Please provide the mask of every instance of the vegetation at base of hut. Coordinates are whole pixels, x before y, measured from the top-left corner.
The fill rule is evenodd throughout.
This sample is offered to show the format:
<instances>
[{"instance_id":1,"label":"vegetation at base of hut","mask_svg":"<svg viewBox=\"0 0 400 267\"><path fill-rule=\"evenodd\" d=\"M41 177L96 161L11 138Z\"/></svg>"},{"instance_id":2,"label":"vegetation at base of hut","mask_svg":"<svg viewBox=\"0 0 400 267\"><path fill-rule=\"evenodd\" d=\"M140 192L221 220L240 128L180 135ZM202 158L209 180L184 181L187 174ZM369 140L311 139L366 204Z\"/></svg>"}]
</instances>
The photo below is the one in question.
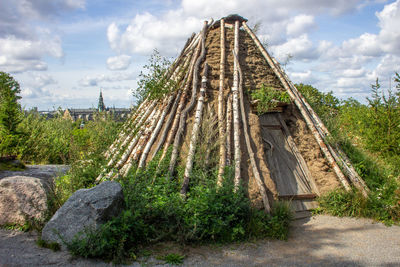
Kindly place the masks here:
<instances>
[{"instance_id":1,"label":"vegetation at base of hut","mask_svg":"<svg viewBox=\"0 0 400 267\"><path fill-rule=\"evenodd\" d=\"M150 56L149 63L142 67L147 71L143 72L143 71L139 74L140 79L138 83L138 88L133 92L133 96L136 98L138 103L143 102L148 96L150 100L151 99L159 99L165 96L169 92L173 91L176 85L174 81L170 79L168 71L171 63L168 59L160 55L160 53L156 50L154 50L153 54Z\"/></svg>"},{"instance_id":2,"label":"vegetation at base of hut","mask_svg":"<svg viewBox=\"0 0 400 267\"><path fill-rule=\"evenodd\" d=\"M186 243L205 243L209 242L220 243L256 238L267 237L282 239L286 239L292 214L287 204L278 204L274 206L271 214L267 214L262 211L253 209L242 187L234 191L232 167L227 167L224 173L223 185L219 188L216 184L218 169L205 173L195 164L186 198L182 198L179 192L182 176L178 179L170 180L168 170L170 154L166 156L158 167L160 153L144 168L138 170L133 167L128 176L119 180L123 187L126 209L117 217L106 223L97 231L87 231L87 237L83 239L78 239L67 245L72 254L87 257L97 257L116 262L121 262L135 254L143 246L161 241L174 241ZM183 169L177 172L182 173Z\"/></svg>"},{"instance_id":3,"label":"vegetation at base of hut","mask_svg":"<svg viewBox=\"0 0 400 267\"><path fill-rule=\"evenodd\" d=\"M338 216L355 216L372 218L390 224L400 222L400 127L400 77L396 72L395 78L397 93L387 90L385 94L377 80L372 86L372 92L371 97L367 99L368 104L363 104L352 98L341 101L332 95L332 92L323 93L309 85L300 84L296 86L327 126L331 134L329 142L334 146L339 146L347 155L359 175L363 178L370 190L369 196L365 199L355 188L349 192L341 190L335 190L319 199L320 207L315 211L328 213Z\"/></svg>"},{"instance_id":4,"label":"vegetation at base of hut","mask_svg":"<svg viewBox=\"0 0 400 267\"><path fill-rule=\"evenodd\" d=\"M252 90L250 94L253 101L256 105L257 112L260 116L261 115L267 112L276 107L279 102L288 103L290 103L290 98L287 92L285 91L278 90L271 87L268 87L264 85L263 85L258 89Z\"/></svg>"}]
</instances>

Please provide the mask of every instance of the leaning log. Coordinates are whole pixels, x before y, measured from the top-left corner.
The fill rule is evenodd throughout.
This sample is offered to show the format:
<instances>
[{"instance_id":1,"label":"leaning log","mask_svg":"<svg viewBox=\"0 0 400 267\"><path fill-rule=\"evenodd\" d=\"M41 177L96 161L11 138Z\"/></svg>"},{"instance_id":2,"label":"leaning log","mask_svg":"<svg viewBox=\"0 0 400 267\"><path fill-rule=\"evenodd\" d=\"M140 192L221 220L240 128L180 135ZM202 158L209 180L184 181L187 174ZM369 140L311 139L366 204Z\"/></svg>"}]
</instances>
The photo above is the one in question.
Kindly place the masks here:
<instances>
[{"instance_id":1,"label":"leaning log","mask_svg":"<svg viewBox=\"0 0 400 267\"><path fill-rule=\"evenodd\" d=\"M190 176L192 171L193 165L193 161L197 144L199 134L200 126L202 115L204 100L206 89L207 78L208 66L205 62L203 75L201 83L200 94L198 99L192 131L191 136L188 155L186 160L186 164L184 173L183 182L180 193L185 196L188 189Z\"/></svg>"},{"instance_id":2,"label":"leaning log","mask_svg":"<svg viewBox=\"0 0 400 267\"><path fill-rule=\"evenodd\" d=\"M233 84L232 91L232 97L233 115L234 137L234 168L235 166L234 184L236 189L239 187L241 174L240 173L241 156L240 147L240 133L239 110L238 87L238 68L237 63L235 60L234 63ZM237 55L239 51L239 21L235 21L234 38L234 51Z\"/></svg>"},{"instance_id":3,"label":"leaning log","mask_svg":"<svg viewBox=\"0 0 400 267\"><path fill-rule=\"evenodd\" d=\"M243 124L243 129L245 140L246 145L249 156L253 174L259 189L260 194L263 200L265 212L270 213L271 209L266 191L265 185L262 179L256 162L255 157L253 150L251 146L250 136L248 130L248 126L245 108L244 103L243 84L242 86L243 80L243 75L240 66L239 59L236 53L233 50L234 60L238 69L239 77L239 83L238 88L240 96L240 104L241 116Z\"/></svg>"},{"instance_id":4,"label":"leaning log","mask_svg":"<svg viewBox=\"0 0 400 267\"><path fill-rule=\"evenodd\" d=\"M225 69L225 34L224 19L221 19L220 22L221 23L220 27L221 31L220 36L220 46L221 50L220 65L219 89L218 96L218 117L219 139L219 165L217 182L218 186L222 184L222 178L226 164L226 151L225 140L224 117L224 112L223 108L224 102L224 91Z\"/></svg>"},{"instance_id":5,"label":"leaning log","mask_svg":"<svg viewBox=\"0 0 400 267\"><path fill-rule=\"evenodd\" d=\"M339 180L345 189L350 192L351 188L346 178L340 169L319 133L312 121L308 113L305 109L300 100L292 91L289 86L287 82L284 78L281 72L276 66L268 53L254 34L244 21L242 24L247 33L249 34L257 46L271 68L277 76L288 93L291 98L299 109L302 115L305 120L308 127L316 139L324 155L328 162L331 166Z\"/></svg>"}]
</instances>

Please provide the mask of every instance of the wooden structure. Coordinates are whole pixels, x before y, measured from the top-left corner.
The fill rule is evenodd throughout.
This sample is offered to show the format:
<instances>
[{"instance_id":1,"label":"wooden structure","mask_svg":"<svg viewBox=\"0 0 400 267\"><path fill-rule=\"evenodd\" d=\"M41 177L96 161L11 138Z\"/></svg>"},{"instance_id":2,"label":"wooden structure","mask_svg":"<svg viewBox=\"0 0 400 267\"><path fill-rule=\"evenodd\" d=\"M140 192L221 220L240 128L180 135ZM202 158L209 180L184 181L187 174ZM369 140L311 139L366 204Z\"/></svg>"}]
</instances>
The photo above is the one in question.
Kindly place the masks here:
<instances>
[{"instance_id":1,"label":"wooden structure","mask_svg":"<svg viewBox=\"0 0 400 267\"><path fill-rule=\"evenodd\" d=\"M248 195L254 204L264 208L269 213L273 201L277 199L292 200L294 211L303 212L316 206L315 197L340 185L349 191L351 184L358 188L365 196L369 190L344 156L328 144L327 139L329 133L321 121L275 60L269 54L246 23L247 20L237 15L230 15L214 22L205 22L200 33L192 35L166 75L178 85L178 89L170 92L162 99L157 100L145 99L136 110L132 112L119 136L105 154L108 159L108 165L98 177L98 181L126 175L136 161L138 168L143 168L159 152L163 160L168 149L172 149L169 169L171 176L179 179L182 183L181 194L186 195L199 142L199 134L203 131L206 114L214 114L216 122L215 135L209 135L208 144L216 143L218 148L214 152L210 146L207 157L218 157L216 166L209 166L218 172L218 184L222 183L224 169L226 165L232 165L235 173L234 183L236 187L242 182L247 188ZM249 91L257 89L263 85L287 92L291 99L291 104L281 105L267 113L259 116L253 111ZM177 163L184 167L183 177L174 177Z\"/></svg>"}]
</instances>

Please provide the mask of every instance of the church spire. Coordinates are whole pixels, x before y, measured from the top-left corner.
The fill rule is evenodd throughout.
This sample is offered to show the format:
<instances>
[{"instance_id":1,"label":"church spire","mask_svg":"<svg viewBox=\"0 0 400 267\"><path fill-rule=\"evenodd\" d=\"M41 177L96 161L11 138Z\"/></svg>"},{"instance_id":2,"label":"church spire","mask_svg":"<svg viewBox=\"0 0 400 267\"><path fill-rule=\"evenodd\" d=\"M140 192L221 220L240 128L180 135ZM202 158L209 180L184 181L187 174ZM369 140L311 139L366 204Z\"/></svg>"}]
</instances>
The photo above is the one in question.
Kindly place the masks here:
<instances>
[{"instance_id":1,"label":"church spire","mask_svg":"<svg viewBox=\"0 0 400 267\"><path fill-rule=\"evenodd\" d=\"M105 110L105 106L104 103L101 89L100 88L100 92L98 104L98 111L101 112Z\"/></svg>"}]
</instances>

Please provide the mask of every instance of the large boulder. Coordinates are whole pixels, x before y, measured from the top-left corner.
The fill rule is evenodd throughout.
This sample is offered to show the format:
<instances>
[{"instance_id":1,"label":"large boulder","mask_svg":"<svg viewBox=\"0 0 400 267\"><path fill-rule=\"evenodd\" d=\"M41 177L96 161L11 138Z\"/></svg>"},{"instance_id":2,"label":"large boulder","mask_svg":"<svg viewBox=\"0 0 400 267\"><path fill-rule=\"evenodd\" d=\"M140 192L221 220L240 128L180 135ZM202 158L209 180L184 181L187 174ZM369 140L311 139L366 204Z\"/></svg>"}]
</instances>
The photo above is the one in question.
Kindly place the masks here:
<instances>
[{"instance_id":1,"label":"large boulder","mask_svg":"<svg viewBox=\"0 0 400 267\"><path fill-rule=\"evenodd\" d=\"M121 212L124 205L122 187L118 182L106 181L90 189L81 189L75 192L55 214L45 226L42 232L42 239L48 242L55 242L65 247L64 242L70 242L76 237L84 238L84 232L85 228L96 230L104 223Z\"/></svg>"},{"instance_id":2,"label":"large boulder","mask_svg":"<svg viewBox=\"0 0 400 267\"><path fill-rule=\"evenodd\" d=\"M0 225L11 224L18 224L22 225L28 221L37 220L39 221L44 219L45 213L47 210L47 194L49 186L40 179L32 177L22 176L12 176L0 180Z\"/></svg>"}]
</instances>

